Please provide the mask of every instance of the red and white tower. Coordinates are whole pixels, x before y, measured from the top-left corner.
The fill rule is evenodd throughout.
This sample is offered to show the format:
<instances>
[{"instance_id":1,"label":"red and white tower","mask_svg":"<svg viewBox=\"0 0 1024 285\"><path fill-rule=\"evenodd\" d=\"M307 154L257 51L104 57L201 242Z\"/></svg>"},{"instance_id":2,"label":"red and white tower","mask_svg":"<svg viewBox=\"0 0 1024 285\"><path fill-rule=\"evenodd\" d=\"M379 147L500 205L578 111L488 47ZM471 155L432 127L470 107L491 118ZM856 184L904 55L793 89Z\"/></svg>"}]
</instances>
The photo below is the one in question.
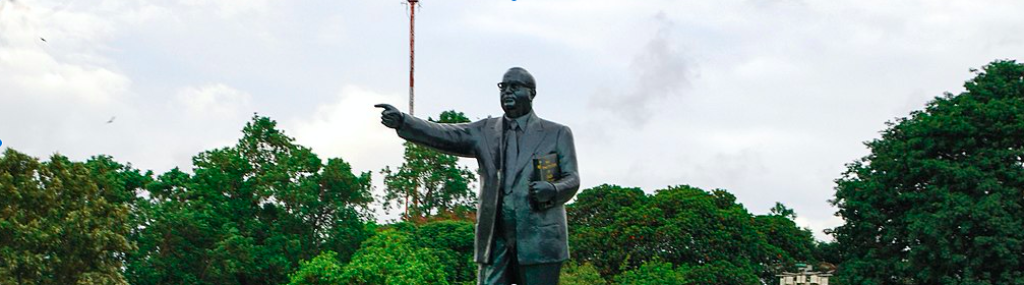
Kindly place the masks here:
<instances>
[{"instance_id":1,"label":"red and white tower","mask_svg":"<svg viewBox=\"0 0 1024 285\"><path fill-rule=\"evenodd\" d=\"M414 78L415 40L415 13L419 0L407 0L410 11L410 54L409 77L409 114L414 115Z\"/></svg>"}]
</instances>

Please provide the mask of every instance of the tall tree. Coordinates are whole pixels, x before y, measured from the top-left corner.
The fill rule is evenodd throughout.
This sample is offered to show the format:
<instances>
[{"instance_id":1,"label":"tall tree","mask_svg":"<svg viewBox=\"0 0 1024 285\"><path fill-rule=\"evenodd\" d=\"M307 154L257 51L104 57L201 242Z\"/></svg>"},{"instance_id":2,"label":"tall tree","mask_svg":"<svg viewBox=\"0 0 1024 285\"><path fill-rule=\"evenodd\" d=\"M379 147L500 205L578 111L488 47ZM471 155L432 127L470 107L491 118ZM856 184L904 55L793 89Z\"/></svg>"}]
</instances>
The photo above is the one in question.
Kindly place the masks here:
<instances>
[{"instance_id":1,"label":"tall tree","mask_svg":"<svg viewBox=\"0 0 1024 285\"><path fill-rule=\"evenodd\" d=\"M924 110L912 112L909 117L898 119L882 132L881 138L865 143L872 153L846 166L847 170L837 182L834 204L846 223L833 231L845 261L840 267L838 279L845 284L1024 284L1024 199L1024 114L1024 65L1011 61L994 61L963 85L967 90L957 95L948 93L929 102Z\"/></svg>"},{"instance_id":2,"label":"tall tree","mask_svg":"<svg viewBox=\"0 0 1024 285\"><path fill-rule=\"evenodd\" d=\"M352 258L351 262L345 265L341 274L341 280L346 284L369 284L392 285L419 284L432 284L445 285L449 284L445 268L437 266L440 262L434 249L416 246L411 235L407 233L389 229L378 233L364 243Z\"/></svg>"},{"instance_id":3,"label":"tall tree","mask_svg":"<svg viewBox=\"0 0 1024 285\"><path fill-rule=\"evenodd\" d=\"M325 252L308 262L303 262L299 270L291 276L291 285L322 284L476 284L477 265L473 260L473 224L468 221L441 220L418 225L410 222L400 222L386 226L373 237L364 242L350 262L345 264L336 259L334 252Z\"/></svg>"},{"instance_id":4,"label":"tall tree","mask_svg":"<svg viewBox=\"0 0 1024 285\"><path fill-rule=\"evenodd\" d=\"M193 175L174 169L162 175L147 187L151 198L139 202L134 237L139 242L139 251L130 256L126 272L132 284L281 284L288 281L287 274L297 269L299 260L307 260L324 250L337 252L336 258L347 261L362 242L372 234L357 211L373 200L369 192L370 172L354 175L349 165L339 158L329 159L325 165L309 148L294 144L292 139L276 128L276 122L264 117L255 116L243 129L243 136L235 146L206 151L193 158Z\"/></svg>"},{"instance_id":5,"label":"tall tree","mask_svg":"<svg viewBox=\"0 0 1024 285\"><path fill-rule=\"evenodd\" d=\"M580 263L590 262L607 278L642 267L646 262L665 262L688 268L679 273L692 275L698 284L754 284L758 278L769 284L777 283L774 274L798 258L812 258L813 239L808 231L799 228L786 216L779 215L757 216L750 214L728 191L717 189L709 192L701 189L684 185L669 187L648 195L638 188L625 188L613 185L602 185L581 192L574 203L568 205L567 210L570 226L570 240L574 258ZM728 272L742 272L741 279L728 279L729 274L710 274L726 267ZM667 272L650 267L636 272L656 272L655 276L672 275L670 265Z\"/></svg>"},{"instance_id":6,"label":"tall tree","mask_svg":"<svg viewBox=\"0 0 1024 285\"><path fill-rule=\"evenodd\" d=\"M442 213L471 208L475 205L475 195L469 184L476 180L475 174L467 168L458 166L458 157L442 153L432 149L412 143L406 142L404 156L405 162L394 171L388 166L380 172L385 175L384 182L386 186L383 202L385 209L391 209L401 205L405 208L404 219L418 219ZM441 113L438 123L466 123L470 122L462 112L446 111Z\"/></svg>"},{"instance_id":7,"label":"tall tree","mask_svg":"<svg viewBox=\"0 0 1024 285\"><path fill-rule=\"evenodd\" d=\"M648 206L649 197L640 188L626 188L616 185L603 184L592 188L586 189L577 194L575 202L567 205L566 210L569 227L571 256L580 264L591 263L606 277L618 274L623 263L631 260L634 266L651 259L655 253L653 238L656 227L664 223L661 213ZM636 224L630 221L631 217L638 217Z\"/></svg>"},{"instance_id":8,"label":"tall tree","mask_svg":"<svg viewBox=\"0 0 1024 285\"><path fill-rule=\"evenodd\" d=\"M775 257L775 268L771 268L773 273L779 273L793 267L797 263L811 263L819 260L816 254L817 248L811 231L797 226L794 221L796 217L795 212L782 204L777 202L768 215L755 216L754 223L758 231L763 234L768 244L779 249Z\"/></svg>"},{"instance_id":9,"label":"tall tree","mask_svg":"<svg viewBox=\"0 0 1024 285\"><path fill-rule=\"evenodd\" d=\"M0 252L0 284L127 284L121 273L125 254L135 249L128 238L130 205L136 193L150 178L129 166L119 164L107 156L96 156L85 162L73 162L61 155L53 155L47 163L8 148L0 159Z\"/></svg>"}]
</instances>

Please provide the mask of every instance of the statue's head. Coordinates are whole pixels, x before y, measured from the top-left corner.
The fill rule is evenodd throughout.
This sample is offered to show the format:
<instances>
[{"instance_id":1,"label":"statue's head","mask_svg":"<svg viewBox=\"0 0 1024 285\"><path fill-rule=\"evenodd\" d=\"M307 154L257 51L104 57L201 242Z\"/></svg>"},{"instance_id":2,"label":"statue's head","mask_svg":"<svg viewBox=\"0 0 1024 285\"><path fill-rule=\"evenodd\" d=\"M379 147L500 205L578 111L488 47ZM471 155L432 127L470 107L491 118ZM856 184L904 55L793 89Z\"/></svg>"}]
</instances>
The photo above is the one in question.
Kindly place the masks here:
<instances>
[{"instance_id":1,"label":"statue's head","mask_svg":"<svg viewBox=\"0 0 1024 285\"><path fill-rule=\"evenodd\" d=\"M498 85L500 92L500 103L507 117L513 118L528 114L532 109L532 101L536 94L536 85L533 76L527 71L520 67L512 67L504 75L502 81Z\"/></svg>"}]
</instances>

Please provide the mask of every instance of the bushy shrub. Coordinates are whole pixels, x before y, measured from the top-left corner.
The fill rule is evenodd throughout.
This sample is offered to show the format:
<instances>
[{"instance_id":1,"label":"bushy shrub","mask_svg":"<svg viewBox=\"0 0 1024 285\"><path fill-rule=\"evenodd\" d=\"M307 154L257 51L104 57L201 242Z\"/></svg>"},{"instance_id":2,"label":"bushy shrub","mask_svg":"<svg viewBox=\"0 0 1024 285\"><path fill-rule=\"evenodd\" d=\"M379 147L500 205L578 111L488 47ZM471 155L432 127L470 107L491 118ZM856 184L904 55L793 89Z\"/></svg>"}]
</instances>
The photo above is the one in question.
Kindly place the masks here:
<instances>
[{"instance_id":1,"label":"bushy shrub","mask_svg":"<svg viewBox=\"0 0 1024 285\"><path fill-rule=\"evenodd\" d=\"M653 285L676 284L687 284L684 275L687 268L683 267L675 268L671 263L654 261L644 263L638 268L624 272L614 278L616 284L631 285Z\"/></svg>"},{"instance_id":2,"label":"bushy shrub","mask_svg":"<svg viewBox=\"0 0 1024 285\"><path fill-rule=\"evenodd\" d=\"M337 261L337 253L330 251L325 251L311 260L301 262L300 268L290 276L290 281L289 285L324 285L341 284L342 280L343 266Z\"/></svg>"},{"instance_id":3,"label":"bushy shrub","mask_svg":"<svg viewBox=\"0 0 1024 285\"><path fill-rule=\"evenodd\" d=\"M443 267L437 266L440 262L436 250L425 248L416 247L407 233L391 230L385 230L365 242L352 258L351 262L345 265L342 275L342 282L348 284L378 284L395 285L418 284L437 284L441 285L450 284L447 279L447 274Z\"/></svg>"},{"instance_id":4,"label":"bushy shrub","mask_svg":"<svg viewBox=\"0 0 1024 285\"><path fill-rule=\"evenodd\" d=\"M607 283L600 275L596 268L591 263L586 263L579 265L572 261L568 261L563 266L560 275L560 285L603 285Z\"/></svg>"}]
</instances>

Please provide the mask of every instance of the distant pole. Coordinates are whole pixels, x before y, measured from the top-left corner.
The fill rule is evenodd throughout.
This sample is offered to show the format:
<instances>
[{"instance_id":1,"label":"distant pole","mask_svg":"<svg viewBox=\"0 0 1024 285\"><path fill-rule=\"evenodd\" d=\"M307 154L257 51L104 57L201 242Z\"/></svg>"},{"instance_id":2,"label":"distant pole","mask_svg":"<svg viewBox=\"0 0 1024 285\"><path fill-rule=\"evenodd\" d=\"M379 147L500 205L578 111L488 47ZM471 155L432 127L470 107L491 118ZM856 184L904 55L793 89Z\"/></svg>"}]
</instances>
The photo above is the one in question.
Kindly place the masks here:
<instances>
[{"instance_id":1,"label":"distant pole","mask_svg":"<svg viewBox=\"0 0 1024 285\"><path fill-rule=\"evenodd\" d=\"M419 0L407 0L410 8L410 53L409 76L409 114L414 115L414 78L415 40L415 11ZM411 189L412 193L407 193L405 200L405 218L412 220L409 209L409 204L410 194L412 194L413 206L418 205L418 191L415 187Z\"/></svg>"},{"instance_id":2,"label":"distant pole","mask_svg":"<svg viewBox=\"0 0 1024 285\"><path fill-rule=\"evenodd\" d=\"M412 115L414 114L414 77L415 41L415 9L417 5L419 0L407 0L410 8L410 52L409 85L409 114Z\"/></svg>"}]
</instances>

